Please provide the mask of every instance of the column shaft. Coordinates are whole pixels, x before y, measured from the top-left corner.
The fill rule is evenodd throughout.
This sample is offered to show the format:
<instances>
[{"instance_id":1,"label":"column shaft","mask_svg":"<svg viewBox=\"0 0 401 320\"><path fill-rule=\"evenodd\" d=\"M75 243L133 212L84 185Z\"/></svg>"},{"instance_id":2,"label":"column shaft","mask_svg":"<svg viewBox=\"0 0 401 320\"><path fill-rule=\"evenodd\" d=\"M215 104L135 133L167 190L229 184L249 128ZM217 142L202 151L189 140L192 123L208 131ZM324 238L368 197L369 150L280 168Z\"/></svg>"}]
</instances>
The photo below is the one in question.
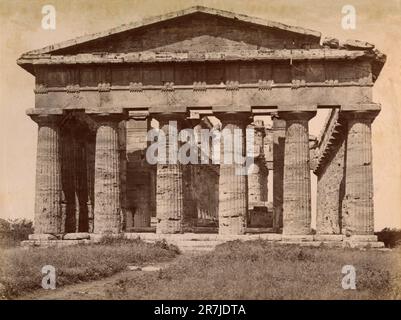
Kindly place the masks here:
<instances>
[{"instance_id":1,"label":"column shaft","mask_svg":"<svg viewBox=\"0 0 401 320\"><path fill-rule=\"evenodd\" d=\"M96 135L95 165L94 210L94 233L117 233L121 232L121 215L120 182L120 160L118 138L118 121L114 119L100 119L98 123L99 125Z\"/></svg>"},{"instance_id":2,"label":"column shaft","mask_svg":"<svg viewBox=\"0 0 401 320\"><path fill-rule=\"evenodd\" d=\"M252 155L254 160L248 171L248 200L249 204L262 202L267 201L267 179L268 171L266 167L264 153L264 145L265 129L263 121L255 121L254 123L248 126L248 130L253 130L254 136ZM248 144L247 146L248 150L249 148Z\"/></svg>"},{"instance_id":3,"label":"column shaft","mask_svg":"<svg viewBox=\"0 0 401 320\"><path fill-rule=\"evenodd\" d=\"M285 152L284 159L283 211L283 233L296 235L299 234L309 234L311 230L311 194L309 154L309 136L308 123L309 119L315 115L315 112L283 112L281 115L286 121Z\"/></svg>"},{"instance_id":4,"label":"column shaft","mask_svg":"<svg viewBox=\"0 0 401 320\"><path fill-rule=\"evenodd\" d=\"M256 158L248 171L248 200L250 204L254 203L267 202L267 185L268 171L265 166L265 162L262 159Z\"/></svg>"},{"instance_id":5,"label":"column shaft","mask_svg":"<svg viewBox=\"0 0 401 320\"><path fill-rule=\"evenodd\" d=\"M273 118L273 212L274 210L273 227L277 233L283 226L283 192L284 170L284 157L285 135L285 129L286 125L285 120L280 118L276 114Z\"/></svg>"},{"instance_id":6,"label":"column shaft","mask_svg":"<svg viewBox=\"0 0 401 320\"><path fill-rule=\"evenodd\" d=\"M157 165L156 208L157 225L156 230L157 233L164 234L178 233L182 232L182 222L184 214L183 174L182 164L177 161L177 163L171 163L163 164L162 162L166 160L172 160L171 158L163 159L163 157L159 156ZM166 138L166 156L170 155L170 151L177 142L177 137L170 136L170 129L176 130L178 133L182 126L181 121L177 121L177 115L163 114L156 117L159 122L159 127L163 132ZM176 126L174 129L174 122L175 121Z\"/></svg>"},{"instance_id":7,"label":"column shaft","mask_svg":"<svg viewBox=\"0 0 401 320\"><path fill-rule=\"evenodd\" d=\"M350 234L359 234L361 235L374 233L373 187L372 158L371 131L371 124L377 113L361 112L350 113L345 115L348 120L348 129L346 153L346 159L345 198L343 202L343 233Z\"/></svg>"},{"instance_id":8,"label":"column shaft","mask_svg":"<svg viewBox=\"0 0 401 320\"><path fill-rule=\"evenodd\" d=\"M249 115L245 115L237 113L225 114L220 117L222 124L221 149L219 187L219 234L245 234L246 221L248 206L247 177L243 172L245 165L235 161L236 154L243 157L245 154L245 128L249 121ZM234 137L234 132L239 130L243 132L239 142ZM226 163L225 158L232 159L232 163ZM225 136L231 134L231 139Z\"/></svg>"},{"instance_id":9,"label":"column shaft","mask_svg":"<svg viewBox=\"0 0 401 320\"><path fill-rule=\"evenodd\" d=\"M55 117L49 116L33 118L38 122L38 134L37 153L35 203L35 233L38 234L44 233L55 234L63 232L61 202L61 195L62 191L61 178L61 169L59 139L59 128Z\"/></svg>"},{"instance_id":10,"label":"column shaft","mask_svg":"<svg viewBox=\"0 0 401 320\"><path fill-rule=\"evenodd\" d=\"M127 156L128 160L127 165L127 192L128 214L133 214L133 218L130 225L126 227L150 227L151 217L150 203L151 183L150 171L151 169L145 158L146 149L148 144L147 139L147 135L149 124L149 119L145 113L142 117L134 113L127 122ZM128 216L126 221L130 221Z\"/></svg>"}]
</instances>

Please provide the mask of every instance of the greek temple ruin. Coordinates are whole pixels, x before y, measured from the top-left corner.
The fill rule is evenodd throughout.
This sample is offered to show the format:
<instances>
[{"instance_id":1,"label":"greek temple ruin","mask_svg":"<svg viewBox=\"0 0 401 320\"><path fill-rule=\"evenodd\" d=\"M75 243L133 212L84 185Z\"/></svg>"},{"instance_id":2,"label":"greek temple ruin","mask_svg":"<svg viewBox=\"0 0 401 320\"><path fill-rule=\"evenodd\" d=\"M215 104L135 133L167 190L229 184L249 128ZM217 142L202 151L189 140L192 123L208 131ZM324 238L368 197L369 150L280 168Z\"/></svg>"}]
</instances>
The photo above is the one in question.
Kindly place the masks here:
<instances>
[{"instance_id":1,"label":"greek temple ruin","mask_svg":"<svg viewBox=\"0 0 401 320\"><path fill-rule=\"evenodd\" d=\"M281 241L328 242L379 245L374 233L371 124L380 111L380 105L372 101L372 88L385 62L385 56L368 43L356 40L340 41L334 38L323 38L319 32L205 7L191 8L147 19L24 53L16 63L35 77L35 105L26 112L38 126L34 233L28 242L93 239L102 234L122 234L149 237L189 234L205 234L229 238L262 238ZM179 130L188 128L196 130L251 129L254 133L253 165L247 176L234 173L240 164L150 164L146 161L147 133L153 126L168 134L171 121L176 121ZM320 109L328 109L329 113L320 135L315 138L309 134L309 122ZM311 197L316 197L316 230L311 231ZM317 195L311 193L311 174L317 175Z\"/></svg>"}]
</instances>

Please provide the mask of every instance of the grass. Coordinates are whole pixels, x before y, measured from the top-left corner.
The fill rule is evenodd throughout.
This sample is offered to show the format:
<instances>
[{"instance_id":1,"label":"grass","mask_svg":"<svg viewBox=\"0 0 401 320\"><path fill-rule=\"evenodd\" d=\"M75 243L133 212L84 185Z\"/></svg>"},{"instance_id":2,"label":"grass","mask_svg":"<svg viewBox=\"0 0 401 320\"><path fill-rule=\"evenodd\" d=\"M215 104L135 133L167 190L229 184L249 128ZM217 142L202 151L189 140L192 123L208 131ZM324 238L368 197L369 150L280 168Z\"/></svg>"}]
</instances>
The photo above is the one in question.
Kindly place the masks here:
<instances>
[{"instance_id":1,"label":"grass","mask_svg":"<svg viewBox=\"0 0 401 320\"><path fill-rule=\"evenodd\" d=\"M139 240L118 239L104 238L99 244L54 248L35 248L28 250L21 248L9 248L3 249L0 255L0 298L7 299L41 288L42 275L41 270L44 265L51 265L56 268L57 276L57 287L84 281L89 281L104 278L126 269L128 265L133 264L137 265L172 260L178 253L177 247L167 245L164 241L153 244L145 243Z\"/></svg>"},{"instance_id":2,"label":"grass","mask_svg":"<svg viewBox=\"0 0 401 320\"><path fill-rule=\"evenodd\" d=\"M259 240L246 242L234 241L217 246L215 251L202 255L180 255L167 267L157 272L127 272L109 280L108 285L102 288L110 299L306 299L401 299L401 247L388 251L302 247L295 245L277 245L265 241ZM104 278L125 269L130 264L141 264L171 260L178 254L177 249L162 242L153 245L142 242L122 239L105 239L100 244L87 246L68 247L55 249L37 249L26 251L20 249L6 250L0 262L0 282L6 287L7 299L40 287L42 276L40 270L43 265L50 264L56 267L58 287L68 284ZM353 265L356 270L356 290L344 290L341 285L341 281L344 276L341 272L343 265Z\"/></svg>"},{"instance_id":3,"label":"grass","mask_svg":"<svg viewBox=\"0 0 401 320\"><path fill-rule=\"evenodd\" d=\"M168 268L155 275L147 274L125 280L124 284L121 280L107 292L112 299L401 299L401 248L386 252L370 250L366 251L350 249L308 248L291 245L279 246L263 241L251 241L243 243L235 241L218 246L215 252L201 256L182 256ZM344 290L341 285L341 281L344 276L341 272L343 265L353 265L356 269L356 290Z\"/></svg>"}]
</instances>

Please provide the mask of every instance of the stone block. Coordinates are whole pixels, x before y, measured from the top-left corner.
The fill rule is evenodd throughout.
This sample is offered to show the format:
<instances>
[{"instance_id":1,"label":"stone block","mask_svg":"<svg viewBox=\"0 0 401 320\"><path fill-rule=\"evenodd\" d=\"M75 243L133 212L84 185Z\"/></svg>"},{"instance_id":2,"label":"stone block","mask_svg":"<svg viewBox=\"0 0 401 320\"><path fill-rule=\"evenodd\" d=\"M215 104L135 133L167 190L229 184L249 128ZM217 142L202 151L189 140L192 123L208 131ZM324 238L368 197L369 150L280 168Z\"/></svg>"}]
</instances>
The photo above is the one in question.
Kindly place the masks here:
<instances>
[{"instance_id":1,"label":"stone block","mask_svg":"<svg viewBox=\"0 0 401 320\"><path fill-rule=\"evenodd\" d=\"M107 236L109 238L118 238L122 236L122 234L120 233L109 233L105 234L99 233L89 233L89 239L95 242L96 242L100 241L103 237Z\"/></svg>"},{"instance_id":2,"label":"stone block","mask_svg":"<svg viewBox=\"0 0 401 320\"><path fill-rule=\"evenodd\" d=\"M363 241L345 241L344 243L344 247L355 248L363 249L367 249L371 248L374 249L383 248L385 247L383 242L379 242Z\"/></svg>"},{"instance_id":3,"label":"stone block","mask_svg":"<svg viewBox=\"0 0 401 320\"><path fill-rule=\"evenodd\" d=\"M312 235L282 235L282 241L288 242L297 241L295 242L308 241L312 241L314 240L314 236Z\"/></svg>"},{"instance_id":4,"label":"stone block","mask_svg":"<svg viewBox=\"0 0 401 320\"><path fill-rule=\"evenodd\" d=\"M75 240L90 239L90 234L88 233L81 232L79 233L68 233L63 236L63 240Z\"/></svg>"},{"instance_id":5,"label":"stone block","mask_svg":"<svg viewBox=\"0 0 401 320\"><path fill-rule=\"evenodd\" d=\"M320 234L316 234L318 235L314 235L314 240L317 241L323 241L327 242L332 241L343 241L344 237L344 235L336 234L330 234L326 235Z\"/></svg>"},{"instance_id":6,"label":"stone block","mask_svg":"<svg viewBox=\"0 0 401 320\"><path fill-rule=\"evenodd\" d=\"M331 37L325 37L322 42L323 46L327 46L327 47L335 49L339 48L339 40L335 38Z\"/></svg>"},{"instance_id":7,"label":"stone block","mask_svg":"<svg viewBox=\"0 0 401 320\"><path fill-rule=\"evenodd\" d=\"M57 240L57 236L50 234L32 234L28 236L28 239L31 240L45 241L48 240Z\"/></svg>"},{"instance_id":8,"label":"stone block","mask_svg":"<svg viewBox=\"0 0 401 320\"><path fill-rule=\"evenodd\" d=\"M352 235L346 239L350 241L361 242L376 242L378 241L378 237L375 235Z\"/></svg>"},{"instance_id":9,"label":"stone block","mask_svg":"<svg viewBox=\"0 0 401 320\"><path fill-rule=\"evenodd\" d=\"M321 241L321 245L322 243L323 247L330 248L339 248L343 247L343 242L341 241Z\"/></svg>"},{"instance_id":10,"label":"stone block","mask_svg":"<svg viewBox=\"0 0 401 320\"><path fill-rule=\"evenodd\" d=\"M281 235L283 234L268 233L270 234L261 234L257 235L259 239L261 239L271 241L281 241L283 236Z\"/></svg>"}]
</instances>

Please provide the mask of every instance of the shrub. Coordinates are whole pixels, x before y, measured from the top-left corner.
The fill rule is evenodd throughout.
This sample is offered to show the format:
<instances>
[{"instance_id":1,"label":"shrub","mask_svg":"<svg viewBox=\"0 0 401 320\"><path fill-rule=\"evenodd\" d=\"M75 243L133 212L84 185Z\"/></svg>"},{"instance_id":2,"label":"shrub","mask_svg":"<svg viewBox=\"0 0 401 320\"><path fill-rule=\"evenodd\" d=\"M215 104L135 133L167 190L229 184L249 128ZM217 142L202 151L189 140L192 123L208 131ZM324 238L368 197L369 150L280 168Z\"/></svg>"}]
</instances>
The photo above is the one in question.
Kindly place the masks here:
<instances>
[{"instance_id":1,"label":"shrub","mask_svg":"<svg viewBox=\"0 0 401 320\"><path fill-rule=\"evenodd\" d=\"M8 220L0 219L0 247L9 247L19 245L20 242L28 239L28 235L33 233L33 225L32 221L25 219L10 219Z\"/></svg>"},{"instance_id":2,"label":"shrub","mask_svg":"<svg viewBox=\"0 0 401 320\"><path fill-rule=\"evenodd\" d=\"M388 228L384 228L382 231L374 233L378 236L378 240L384 242L385 246L389 248L393 248L401 245L401 229L399 229L393 228L395 229Z\"/></svg>"}]
</instances>

